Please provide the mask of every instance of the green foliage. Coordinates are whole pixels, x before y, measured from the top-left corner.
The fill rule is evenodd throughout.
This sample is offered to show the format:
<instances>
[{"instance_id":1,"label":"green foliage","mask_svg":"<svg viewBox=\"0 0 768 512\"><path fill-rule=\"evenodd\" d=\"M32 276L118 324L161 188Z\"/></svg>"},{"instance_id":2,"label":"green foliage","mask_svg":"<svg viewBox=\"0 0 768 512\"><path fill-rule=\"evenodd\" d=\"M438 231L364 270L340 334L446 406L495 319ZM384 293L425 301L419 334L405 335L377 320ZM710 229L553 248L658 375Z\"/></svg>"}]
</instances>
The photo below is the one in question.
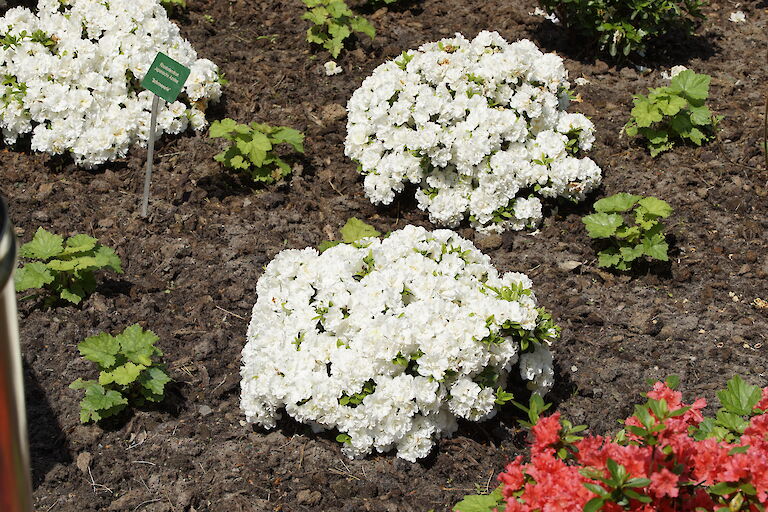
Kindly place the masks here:
<instances>
[{"instance_id":1,"label":"green foliage","mask_svg":"<svg viewBox=\"0 0 768 512\"><path fill-rule=\"evenodd\" d=\"M693 435L698 441L711 437L730 443L735 442L741 435L749 424L749 419L753 416L760 413L755 407L761 399L762 391L758 386L751 385L742 380L739 376L735 376L727 382L727 388L717 392L717 396L722 406L717 412L715 418L707 418L699 424L698 429Z\"/></svg>"},{"instance_id":2,"label":"green foliage","mask_svg":"<svg viewBox=\"0 0 768 512\"><path fill-rule=\"evenodd\" d=\"M153 357L163 355L160 349L153 345L159 338L151 331L145 331L136 323L127 328L120 334L114 337L106 333L101 333L86 339L78 345L78 349L83 357L99 365L100 371L98 380L83 380L79 378L70 385L70 389L85 389L85 396L81 402L80 419L82 423L100 420L117 414L130 404L140 406L147 402L159 402L163 400L165 385L172 380L165 372L163 366L154 362Z\"/></svg>"},{"instance_id":3,"label":"green foliage","mask_svg":"<svg viewBox=\"0 0 768 512\"><path fill-rule=\"evenodd\" d=\"M350 217L340 231L343 240L337 241L324 241L317 247L321 253L332 247L343 243L347 244L351 244L361 239L371 237L377 237L381 235L374 227L354 217Z\"/></svg>"},{"instance_id":4,"label":"green foliage","mask_svg":"<svg viewBox=\"0 0 768 512\"><path fill-rule=\"evenodd\" d=\"M670 149L675 145L675 141L690 142L698 146L713 139L718 124L723 116L715 116L704 103L707 98L711 77L703 74L697 74L690 70L684 70L672 79L670 86L651 89L648 96L638 95L634 96L634 106L631 112L631 119L623 128L629 136L643 136L648 142L648 147L653 157Z\"/></svg>"},{"instance_id":5,"label":"green foliage","mask_svg":"<svg viewBox=\"0 0 768 512\"><path fill-rule=\"evenodd\" d=\"M598 253L598 266L603 267L613 267L623 271L629 270L635 260L645 257L655 260L668 261L668 246L664 232L665 226L660 220L669 216L672 212L670 205L664 201L653 197L643 197L625 193L621 193L596 201L593 208L598 212L581 218L591 238L609 240L609 246Z\"/></svg>"},{"instance_id":6,"label":"green foliage","mask_svg":"<svg viewBox=\"0 0 768 512\"><path fill-rule=\"evenodd\" d=\"M583 475L603 483L605 487L597 484L585 483L584 486L598 496L587 502L584 507L584 512L595 512L599 510L608 502L615 503L623 508L630 505L633 500L642 503L650 503L652 498L635 489L650 486L651 480L647 478L631 478L625 467L612 459L608 458L606 464L610 474L606 478L601 471L592 468L581 470Z\"/></svg>"},{"instance_id":7,"label":"green foliage","mask_svg":"<svg viewBox=\"0 0 768 512\"><path fill-rule=\"evenodd\" d=\"M521 424L527 428L530 428L538 422L541 414L550 408L552 404L550 403L545 403L542 397L537 393L533 393L530 398L528 407L522 404L514 401L511 401L513 405L520 409L528 415L528 421L520 421Z\"/></svg>"},{"instance_id":8,"label":"green foliage","mask_svg":"<svg viewBox=\"0 0 768 512\"><path fill-rule=\"evenodd\" d=\"M493 512L498 507L504 504L504 498L502 494L502 487L500 486L489 494L483 494L469 495L465 496L463 500L455 505L453 510L456 512Z\"/></svg>"},{"instance_id":9,"label":"green foliage","mask_svg":"<svg viewBox=\"0 0 768 512\"><path fill-rule=\"evenodd\" d=\"M77 304L86 296L96 290L95 270L108 268L118 273L123 273L120 259L112 249L99 244L97 239L84 234L77 234L64 241L63 237L51 233L40 227L35 234L33 240L21 246L20 257L36 260L26 264L15 274L15 285L16 291L40 288L44 288L52 294L48 300L51 304L61 299Z\"/></svg>"},{"instance_id":10,"label":"green foliage","mask_svg":"<svg viewBox=\"0 0 768 512\"><path fill-rule=\"evenodd\" d=\"M666 33L683 34L692 34L695 27L695 20L704 18L702 11L704 0L540 0L542 7L549 12L555 12L564 24L588 39L597 43L602 51L606 51L613 57L625 57L633 53L643 55L649 43Z\"/></svg>"},{"instance_id":11,"label":"green foliage","mask_svg":"<svg viewBox=\"0 0 768 512\"><path fill-rule=\"evenodd\" d=\"M363 17L355 15L343 0L302 0L309 9L301 18L314 23L307 31L307 41L323 46L334 58L338 56L346 39L354 32L364 33L372 39L375 37L375 30L368 20Z\"/></svg>"},{"instance_id":12,"label":"green foliage","mask_svg":"<svg viewBox=\"0 0 768 512\"><path fill-rule=\"evenodd\" d=\"M209 134L211 138L225 138L232 143L228 149L213 158L217 161L223 163L226 167L245 172L256 182L272 183L290 174L291 168L275 151L275 146L279 144L288 144L297 152L304 154L304 134L294 129L286 127L273 127L265 124L253 123L249 125L240 124L228 118L221 121L214 121L211 125Z\"/></svg>"},{"instance_id":13,"label":"green foliage","mask_svg":"<svg viewBox=\"0 0 768 512\"><path fill-rule=\"evenodd\" d=\"M184 9L187 7L186 0L160 0L162 5L168 10L170 11L176 8L180 8Z\"/></svg>"}]
</instances>

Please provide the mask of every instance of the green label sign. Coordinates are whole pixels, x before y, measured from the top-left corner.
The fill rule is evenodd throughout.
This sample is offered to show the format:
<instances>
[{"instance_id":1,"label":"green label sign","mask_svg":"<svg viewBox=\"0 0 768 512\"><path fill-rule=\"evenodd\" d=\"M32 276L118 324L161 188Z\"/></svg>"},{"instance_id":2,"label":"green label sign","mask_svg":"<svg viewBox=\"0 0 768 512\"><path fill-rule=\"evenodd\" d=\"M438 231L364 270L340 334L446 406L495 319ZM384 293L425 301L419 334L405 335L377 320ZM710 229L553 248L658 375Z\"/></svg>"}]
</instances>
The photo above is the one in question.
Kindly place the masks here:
<instances>
[{"instance_id":1,"label":"green label sign","mask_svg":"<svg viewBox=\"0 0 768 512\"><path fill-rule=\"evenodd\" d=\"M190 73L189 69L162 53L158 53L150 68L141 83L143 87L166 101L170 103L174 102L180 93Z\"/></svg>"}]
</instances>

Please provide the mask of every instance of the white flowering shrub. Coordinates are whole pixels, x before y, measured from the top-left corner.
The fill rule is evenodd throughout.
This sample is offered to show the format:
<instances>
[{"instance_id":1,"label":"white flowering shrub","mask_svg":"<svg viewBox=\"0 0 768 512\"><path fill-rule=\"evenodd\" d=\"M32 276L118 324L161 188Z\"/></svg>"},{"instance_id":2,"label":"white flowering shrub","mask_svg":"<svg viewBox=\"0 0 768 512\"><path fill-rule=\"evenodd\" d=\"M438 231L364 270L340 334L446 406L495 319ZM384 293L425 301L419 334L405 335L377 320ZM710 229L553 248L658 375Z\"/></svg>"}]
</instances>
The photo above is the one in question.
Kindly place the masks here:
<instances>
[{"instance_id":1,"label":"white flowering shrub","mask_svg":"<svg viewBox=\"0 0 768 512\"><path fill-rule=\"evenodd\" d=\"M177 26L170 21L159 0L104 1L90 0L39 0L37 13L24 8L9 9L0 19L0 109L0 126L6 143L14 143L21 134L31 133L31 149L54 154L70 153L77 164L91 167L125 155L133 143L147 144L152 94L138 86L159 50L189 68L191 73L182 93L182 100L163 106L158 117L158 133L180 133L190 126L199 131L206 126L204 111L208 101L218 101L221 94L221 83L217 66L207 59L199 59L190 43L181 37Z\"/></svg>"},{"instance_id":2,"label":"white flowering shrub","mask_svg":"<svg viewBox=\"0 0 768 512\"><path fill-rule=\"evenodd\" d=\"M248 421L271 429L282 411L317 430L338 429L345 453L352 458L396 448L399 456L411 462L428 454L436 438L454 433L459 418L477 421L493 417L496 405L510 399L505 387L513 371L533 390L543 394L553 385L552 354L547 347L560 333L548 314L537 308L530 280L521 273L499 274L485 254L450 230L429 231L410 225L384 239L370 238L332 247L320 254L313 248L281 251L267 267L257 285L258 298L248 330L248 340L242 355L242 385L241 404Z\"/></svg>"},{"instance_id":3,"label":"white flowering shrub","mask_svg":"<svg viewBox=\"0 0 768 512\"><path fill-rule=\"evenodd\" d=\"M429 212L430 219L437 224L454 228L468 215L473 227L483 231L518 230L536 225L542 219L542 198L562 197L579 201L601 182L601 170L591 159L579 157L594 144L593 125L583 114L566 112L569 85L562 59L554 54L544 54L528 39L509 44L498 33L483 31L471 42L460 35L424 45L376 68L349 100L345 154L357 161L364 176L365 193L374 203L389 204L408 182L418 185L416 196L420 208Z\"/></svg>"}]
</instances>

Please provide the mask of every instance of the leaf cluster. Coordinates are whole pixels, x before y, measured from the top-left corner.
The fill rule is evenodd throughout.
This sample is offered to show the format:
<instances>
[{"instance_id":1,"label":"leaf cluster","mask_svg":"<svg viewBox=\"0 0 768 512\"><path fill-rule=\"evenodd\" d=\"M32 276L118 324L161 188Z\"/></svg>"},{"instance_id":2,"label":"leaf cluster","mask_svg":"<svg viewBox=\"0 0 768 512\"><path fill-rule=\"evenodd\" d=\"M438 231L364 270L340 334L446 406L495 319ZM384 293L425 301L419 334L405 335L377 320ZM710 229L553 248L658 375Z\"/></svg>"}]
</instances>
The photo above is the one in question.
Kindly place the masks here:
<instances>
[{"instance_id":1,"label":"leaf cluster","mask_svg":"<svg viewBox=\"0 0 768 512\"><path fill-rule=\"evenodd\" d=\"M343 240L329 241L324 241L317 247L321 253L330 248L340 244L351 244L362 239L372 237L377 237L381 235L374 227L355 217L350 217L340 231Z\"/></svg>"},{"instance_id":2,"label":"leaf cluster","mask_svg":"<svg viewBox=\"0 0 768 512\"><path fill-rule=\"evenodd\" d=\"M304 134L294 129L286 127L273 127L265 124L253 123L249 125L240 124L230 118L219 121L214 121L211 125L209 134L210 138L223 138L231 142L230 147L213 158L217 161L223 163L226 167L245 172L256 182L272 183L290 174L291 168L275 151L275 146L279 144L288 144L297 152L304 154Z\"/></svg>"},{"instance_id":3,"label":"leaf cluster","mask_svg":"<svg viewBox=\"0 0 768 512\"><path fill-rule=\"evenodd\" d=\"M456 512L494 512L499 507L504 506L505 500L502 491L502 486L498 486L494 491L489 494L478 494L465 496L463 500L456 504L453 509Z\"/></svg>"},{"instance_id":4,"label":"leaf cluster","mask_svg":"<svg viewBox=\"0 0 768 512\"><path fill-rule=\"evenodd\" d=\"M153 361L153 356L163 356L162 351L153 345L159 338L151 331L142 329L140 325L135 324L125 329L121 334L114 337L107 333L103 333L87 338L77 346L82 357L98 364L100 369L98 380L84 380L79 378L70 385L70 389L85 389L85 396L80 404L80 419L82 423L97 421L117 414L130 404L140 406L147 402L159 402L163 400L165 385L172 380L165 372L163 366Z\"/></svg>"},{"instance_id":5,"label":"leaf cluster","mask_svg":"<svg viewBox=\"0 0 768 512\"><path fill-rule=\"evenodd\" d=\"M690 70L684 70L672 79L670 86L651 89L648 96L638 95L634 96L634 105L630 120L623 129L630 137L639 135L647 140L651 155L655 156L674 147L676 141L689 142L699 146L713 138L719 122L723 116L715 116L705 104L709 92L710 76L696 73Z\"/></svg>"},{"instance_id":6,"label":"leaf cluster","mask_svg":"<svg viewBox=\"0 0 768 512\"><path fill-rule=\"evenodd\" d=\"M604 477L601 471L589 468L581 471L584 476L599 481L604 485L585 483L585 487L597 495L586 503L584 507L584 512L595 512L599 510L608 502L618 505L624 509L633 500L643 503L650 503L652 498L635 489L650 486L651 480L647 478L632 478L625 467L608 457L606 464L609 473L609 477Z\"/></svg>"},{"instance_id":7,"label":"leaf cluster","mask_svg":"<svg viewBox=\"0 0 768 512\"><path fill-rule=\"evenodd\" d=\"M84 234L77 234L64 241L63 237L50 233L40 226L31 241L21 246L20 257L36 260L28 263L17 271L15 277L16 292L30 289L43 288L50 292L49 302L53 303L60 299L76 304L80 303L82 299L96 289L95 271L108 268L119 274L123 272L120 259L112 249L99 244L97 239Z\"/></svg>"},{"instance_id":8,"label":"leaf cluster","mask_svg":"<svg viewBox=\"0 0 768 512\"><path fill-rule=\"evenodd\" d=\"M606 51L613 57L622 58L634 53L644 55L647 45L666 33L691 35L695 27L695 20L705 19L701 9L706 3L702 0L540 0L542 7L548 12L555 12L565 25L599 45L601 51Z\"/></svg>"},{"instance_id":9,"label":"leaf cluster","mask_svg":"<svg viewBox=\"0 0 768 512\"><path fill-rule=\"evenodd\" d=\"M707 417L699 424L698 429L694 434L694 439L701 440L711 437L724 442L733 443L739 438L749 424L749 420L752 416L763 413L755 408L762 396L762 390L757 386L751 385L742 380L739 376L734 376L727 384L727 388L718 392L717 396L722 406L717 412L715 418Z\"/></svg>"},{"instance_id":10,"label":"leaf cluster","mask_svg":"<svg viewBox=\"0 0 768 512\"><path fill-rule=\"evenodd\" d=\"M372 40L375 36L375 29L366 18L354 14L344 0L303 0L304 4L310 9L301 17L313 24L307 31L307 42L322 45L334 58L339 55L346 39L351 36L353 32L359 32L368 35Z\"/></svg>"},{"instance_id":11,"label":"leaf cluster","mask_svg":"<svg viewBox=\"0 0 768 512\"><path fill-rule=\"evenodd\" d=\"M643 197L626 193L619 193L595 202L594 207L596 213L583 217L583 221L591 238L609 240L609 246L598 253L598 266L603 267L613 267L619 270L625 271L630 269L634 261L643 257L647 257L653 260L668 261L668 246L664 232L665 226L660 220L669 216L672 212L670 205L664 201L653 197Z\"/></svg>"}]
</instances>

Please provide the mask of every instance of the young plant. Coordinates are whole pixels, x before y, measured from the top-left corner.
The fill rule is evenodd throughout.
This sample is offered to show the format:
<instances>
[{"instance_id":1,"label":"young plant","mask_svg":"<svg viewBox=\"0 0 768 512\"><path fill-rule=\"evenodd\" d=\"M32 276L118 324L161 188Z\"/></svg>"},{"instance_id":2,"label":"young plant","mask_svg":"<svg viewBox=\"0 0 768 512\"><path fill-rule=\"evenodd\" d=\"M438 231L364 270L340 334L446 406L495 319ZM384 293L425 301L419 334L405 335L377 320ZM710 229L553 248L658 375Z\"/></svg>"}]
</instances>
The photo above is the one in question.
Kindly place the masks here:
<instances>
[{"instance_id":1,"label":"young plant","mask_svg":"<svg viewBox=\"0 0 768 512\"><path fill-rule=\"evenodd\" d=\"M117 414L130 405L140 406L148 402L159 402L163 400L165 385L172 380L164 371L164 366L153 361L153 356L163 356L162 351L153 345L159 339L151 330L144 331L137 323L125 329L121 334L114 337L107 333L103 333L87 338L77 346L82 357L98 364L100 369L98 380L83 380L79 378L70 385L70 389L85 389L85 396L80 404L80 419L82 423L100 420Z\"/></svg>"},{"instance_id":2,"label":"young plant","mask_svg":"<svg viewBox=\"0 0 768 512\"><path fill-rule=\"evenodd\" d=\"M334 58L338 56L346 39L354 32L364 33L372 39L375 37L375 30L368 20L363 17L355 15L343 0L302 0L309 9L301 18L314 23L307 31L307 42L319 44L327 49Z\"/></svg>"},{"instance_id":3,"label":"young plant","mask_svg":"<svg viewBox=\"0 0 768 512\"><path fill-rule=\"evenodd\" d=\"M581 218L591 238L608 240L609 246L598 253L598 266L603 267L613 267L623 271L629 270L635 260L646 256L653 260L668 261L668 246L664 232L665 226L660 220L669 216L672 212L670 205L664 201L653 197L643 197L625 193L620 193L595 202L594 207L596 213Z\"/></svg>"},{"instance_id":4,"label":"young plant","mask_svg":"<svg viewBox=\"0 0 768 512\"><path fill-rule=\"evenodd\" d=\"M702 11L704 0L540 0L542 7L549 12L554 12L565 25L579 33L583 37L596 42L602 51L606 51L613 57L627 56L633 53L644 55L648 44L665 33L692 34L695 27L695 20L704 18Z\"/></svg>"},{"instance_id":5,"label":"young plant","mask_svg":"<svg viewBox=\"0 0 768 512\"><path fill-rule=\"evenodd\" d=\"M698 146L713 139L718 123L723 116L715 116L704 103L707 98L711 77L704 74L697 74L690 70L685 70L676 75L672 80L670 86L651 89L648 96L638 95L634 96L634 106L631 112L631 119L623 128L630 137L640 135L648 141L648 147L653 157L672 148L676 141L691 142Z\"/></svg>"},{"instance_id":6,"label":"young plant","mask_svg":"<svg viewBox=\"0 0 768 512\"><path fill-rule=\"evenodd\" d=\"M15 287L17 292L39 288L44 288L52 294L48 299L49 305L61 299L77 304L86 296L96 290L95 271L108 268L119 274L123 272L120 259L112 249L99 244L97 239L84 234L77 234L64 241L63 237L50 233L40 226L34 236L33 240L21 246L20 257L36 260L28 263L18 270L15 276Z\"/></svg>"},{"instance_id":7,"label":"young plant","mask_svg":"<svg viewBox=\"0 0 768 512\"><path fill-rule=\"evenodd\" d=\"M305 136L300 132L294 129L286 127L273 127L265 124L253 123L249 125L240 124L229 118L220 121L215 121L210 125L210 138L225 138L232 143L228 149L213 158L217 161L224 163L225 167L246 172L255 182L272 183L290 174L291 168L275 151L275 146L279 144L289 144L296 152L304 153L303 141Z\"/></svg>"}]
</instances>

